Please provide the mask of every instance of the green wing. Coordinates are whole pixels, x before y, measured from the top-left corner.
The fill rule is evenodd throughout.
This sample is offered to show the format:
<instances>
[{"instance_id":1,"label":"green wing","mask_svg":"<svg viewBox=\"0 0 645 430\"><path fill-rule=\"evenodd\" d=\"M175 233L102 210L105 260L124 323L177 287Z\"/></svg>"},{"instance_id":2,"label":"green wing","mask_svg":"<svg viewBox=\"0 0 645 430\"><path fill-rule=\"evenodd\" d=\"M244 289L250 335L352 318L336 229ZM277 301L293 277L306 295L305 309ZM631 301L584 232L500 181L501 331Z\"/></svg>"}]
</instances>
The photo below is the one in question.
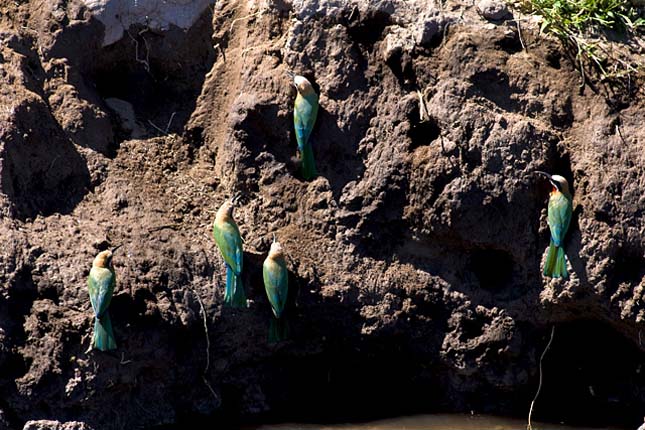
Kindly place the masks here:
<instances>
[{"instance_id":1,"label":"green wing","mask_svg":"<svg viewBox=\"0 0 645 430\"><path fill-rule=\"evenodd\" d=\"M285 263L279 263L274 260L266 259L263 265L263 276L266 292L276 317L280 317L284 309L286 302L288 291L288 272Z\"/></svg>"},{"instance_id":2,"label":"green wing","mask_svg":"<svg viewBox=\"0 0 645 430\"><path fill-rule=\"evenodd\" d=\"M225 261L238 276L242 272L243 262L242 240L237 225L233 222L225 222L218 224L214 224L213 229L213 235L216 243Z\"/></svg>"},{"instance_id":3,"label":"green wing","mask_svg":"<svg viewBox=\"0 0 645 430\"><path fill-rule=\"evenodd\" d=\"M318 97L315 93L305 97L298 94L294 106L294 123L298 148L302 151L309 138L314 126L316 120L318 109Z\"/></svg>"},{"instance_id":4,"label":"green wing","mask_svg":"<svg viewBox=\"0 0 645 430\"><path fill-rule=\"evenodd\" d=\"M565 195L559 192L555 192L550 196L548 207L548 223L553 241L556 246L560 246L568 229L572 214L572 203Z\"/></svg>"},{"instance_id":5,"label":"green wing","mask_svg":"<svg viewBox=\"0 0 645 430\"><path fill-rule=\"evenodd\" d=\"M91 269L88 279L88 287L91 303L96 316L101 317L109 307L116 283L115 273L105 268L97 268L95 267Z\"/></svg>"}]
</instances>

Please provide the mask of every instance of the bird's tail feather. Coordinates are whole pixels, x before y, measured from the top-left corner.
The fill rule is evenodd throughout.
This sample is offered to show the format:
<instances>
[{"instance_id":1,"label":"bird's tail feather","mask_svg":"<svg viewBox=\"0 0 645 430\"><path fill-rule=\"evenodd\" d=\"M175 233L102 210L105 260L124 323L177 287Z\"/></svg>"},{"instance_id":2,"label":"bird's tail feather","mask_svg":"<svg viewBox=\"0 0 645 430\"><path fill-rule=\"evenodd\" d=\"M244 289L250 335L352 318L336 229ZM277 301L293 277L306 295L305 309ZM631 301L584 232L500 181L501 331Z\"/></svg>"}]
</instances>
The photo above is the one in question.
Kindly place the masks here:
<instances>
[{"instance_id":1,"label":"bird's tail feather","mask_svg":"<svg viewBox=\"0 0 645 430\"><path fill-rule=\"evenodd\" d=\"M558 247L556 266L556 273L559 273L561 277L566 278L568 277L565 252L564 253L564 249L561 245L560 247Z\"/></svg>"},{"instance_id":2,"label":"bird's tail feather","mask_svg":"<svg viewBox=\"0 0 645 430\"><path fill-rule=\"evenodd\" d=\"M101 318L95 318L93 341L94 348L103 351L113 350L117 348L113 332L111 321L109 314L106 311Z\"/></svg>"},{"instance_id":3,"label":"bird's tail feather","mask_svg":"<svg viewBox=\"0 0 645 430\"><path fill-rule=\"evenodd\" d=\"M301 151L301 171L304 179L308 181L316 177L317 174L315 164L313 151L312 147L311 142L306 142Z\"/></svg>"},{"instance_id":4,"label":"bird's tail feather","mask_svg":"<svg viewBox=\"0 0 645 430\"><path fill-rule=\"evenodd\" d=\"M276 343L285 340L289 337L290 330L288 322L285 316L279 318L271 317L270 326L269 324L268 341L270 343Z\"/></svg>"},{"instance_id":5,"label":"bird's tail feather","mask_svg":"<svg viewBox=\"0 0 645 430\"><path fill-rule=\"evenodd\" d=\"M229 306L237 308L243 308L247 306L246 297L242 283L241 275L235 274L231 267L227 265L226 278L226 283L224 303Z\"/></svg>"},{"instance_id":6,"label":"bird's tail feather","mask_svg":"<svg viewBox=\"0 0 645 430\"><path fill-rule=\"evenodd\" d=\"M548 250L547 256L543 272L545 276L555 278L568 278L568 273L566 265L566 258L564 250L562 246L556 246L552 240L551 241Z\"/></svg>"}]
</instances>

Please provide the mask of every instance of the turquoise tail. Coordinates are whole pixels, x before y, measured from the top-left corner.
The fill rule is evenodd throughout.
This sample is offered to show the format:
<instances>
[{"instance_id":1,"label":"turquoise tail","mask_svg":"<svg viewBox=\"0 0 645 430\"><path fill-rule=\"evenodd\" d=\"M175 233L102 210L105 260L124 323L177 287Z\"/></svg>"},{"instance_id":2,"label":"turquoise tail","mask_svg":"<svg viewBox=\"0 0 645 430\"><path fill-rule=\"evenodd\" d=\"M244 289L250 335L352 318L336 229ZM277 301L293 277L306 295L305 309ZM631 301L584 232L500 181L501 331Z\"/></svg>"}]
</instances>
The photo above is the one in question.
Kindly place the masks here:
<instances>
[{"instance_id":1,"label":"turquoise tail","mask_svg":"<svg viewBox=\"0 0 645 430\"><path fill-rule=\"evenodd\" d=\"M311 143L308 141L300 152L301 160L301 172L304 179L308 181L316 177L317 175L315 164L313 151Z\"/></svg>"},{"instance_id":2,"label":"turquoise tail","mask_svg":"<svg viewBox=\"0 0 645 430\"><path fill-rule=\"evenodd\" d=\"M272 317L270 322L268 336L268 343L276 343L288 339L290 330L288 322L286 317L282 316L281 318Z\"/></svg>"},{"instance_id":3,"label":"turquoise tail","mask_svg":"<svg viewBox=\"0 0 645 430\"><path fill-rule=\"evenodd\" d=\"M109 315L106 311L101 318L95 318L95 322L93 338L93 344L94 348L103 351L113 350L117 348L113 332L111 321Z\"/></svg>"},{"instance_id":4,"label":"turquoise tail","mask_svg":"<svg viewBox=\"0 0 645 430\"><path fill-rule=\"evenodd\" d=\"M225 305L236 308L243 308L247 306L245 293L242 284L241 275L236 275L230 266L226 265L226 285L224 301Z\"/></svg>"},{"instance_id":5,"label":"turquoise tail","mask_svg":"<svg viewBox=\"0 0 645 430\"><path fill-rule=\"evenodd\" d=\"M566 265L566 258L564 250L562 246L556 246L551 239L543 272L544 276L555 278L568 278L568 273Z\"/></svg>"}]
</instances>

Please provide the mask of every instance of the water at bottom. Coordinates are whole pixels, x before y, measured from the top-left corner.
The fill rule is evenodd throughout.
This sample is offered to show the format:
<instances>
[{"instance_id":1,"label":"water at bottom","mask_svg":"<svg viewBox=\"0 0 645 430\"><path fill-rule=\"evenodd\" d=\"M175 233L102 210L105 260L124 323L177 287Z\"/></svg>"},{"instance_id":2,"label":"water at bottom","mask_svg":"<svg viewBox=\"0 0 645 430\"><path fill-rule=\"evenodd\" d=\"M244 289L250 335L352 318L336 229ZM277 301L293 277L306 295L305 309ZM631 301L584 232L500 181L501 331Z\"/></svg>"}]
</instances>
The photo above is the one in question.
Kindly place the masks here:
<instances>
[{"instance_id":1,"label":"water at bottom","mask_svg":"<svg viewBox=\"0 0 645 430\"><path fill-rule=\"evenodd\" d=\"M314 424L292 423L270 424L244 428L246 430L337 430L346 429L369 430L478 430L526 430L526 421L524 420L481 415L435 414L430 415L418 415L386 419L363 423L339 424ZM564 425L540 423L534 422L532 428L536 430L610 430L610 428L573 427Z\"/></svg>"}]
</instances>

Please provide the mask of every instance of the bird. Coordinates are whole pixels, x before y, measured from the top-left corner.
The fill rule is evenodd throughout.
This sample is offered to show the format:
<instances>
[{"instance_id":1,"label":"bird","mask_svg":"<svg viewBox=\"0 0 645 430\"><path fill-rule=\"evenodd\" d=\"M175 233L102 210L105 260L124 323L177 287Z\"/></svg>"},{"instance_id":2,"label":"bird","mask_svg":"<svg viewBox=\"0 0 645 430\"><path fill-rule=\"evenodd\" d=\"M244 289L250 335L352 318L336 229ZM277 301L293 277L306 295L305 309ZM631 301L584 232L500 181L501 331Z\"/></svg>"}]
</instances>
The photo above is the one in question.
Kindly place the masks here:
<instances>
[{"instance_id":1,"label":"bird","mask_svg":"<svg viewBox=\"0 0 645 430\"><path fill-rule=\"evenodd\" d=\"M557 174L552 175L538 170L537 173L548 178L553 188L550 194L548 205L548 215L547 219L551 237L546 260L543 272L544 276L555 278L567 278L568 276L565 253L563 243L566 234L572 217L572 198L567 180L563 177Z\"/></svg>"},{"instance_id":2,"label":"bird","mask_svg":"<svg viewBox=\"0 0 645 430\"><path fill-rule=\"evenodd\" d=\"M239 198L239 195L225 201L219 209L216 214L212 232L217 246L219 249L225 262L226 270L226 285L225 290L224 305L237 308L242 308L247 306L246 297L243 286L241 275L243 267L243 258L242 239L238 227L233 218L233 211L236 203Z\"/></svg>"},{"instance_id":3,"label":"bird","mask_svg":"<svg viewBox=\"0 0 645 430\"><path fill-rule=\"evenodd\" d=\"M314 159L313 149L309 139L316 120L319 106L318 100L319 98L309 80L303 76L297 75L291 72L287 72L292 79L297 91L297 94L294 105L294 124L299 156L301 163L301 173L304 179L308 181L314 178L317 174Z\"/></svg>"},{"instance_id":4,"label":"bird","mask_svg":"<svg viewBox=\"0 0 645 430\"><path fill-rule=\"evenodd\" d=\"M288 334L288 328L286 320L283 314L287 300L288 290L288 272L284 253L281 245L274 237L269 253L263 264L263 277L266 293L272 309L273 315L270 323L268 339L270 343L278 342L287 338Z\"/></svg>"},{"instance_id":5,"label":"bird","mask_svg":"<svg viewBox=\"0 0 645 430\"><path fill-rule=\"evenodd\" d=\"M115 247L112 251L107 250L99 252L97 256L94 258L88 279L88 288L90 300L95 316L95 321L91 349L92 347L101 351L107 351L116 349L117 347L113 332L112 325L108 310L116 284L116 277L112 262L113 253L119 247Z\"/></svg>"}]
</instances>

